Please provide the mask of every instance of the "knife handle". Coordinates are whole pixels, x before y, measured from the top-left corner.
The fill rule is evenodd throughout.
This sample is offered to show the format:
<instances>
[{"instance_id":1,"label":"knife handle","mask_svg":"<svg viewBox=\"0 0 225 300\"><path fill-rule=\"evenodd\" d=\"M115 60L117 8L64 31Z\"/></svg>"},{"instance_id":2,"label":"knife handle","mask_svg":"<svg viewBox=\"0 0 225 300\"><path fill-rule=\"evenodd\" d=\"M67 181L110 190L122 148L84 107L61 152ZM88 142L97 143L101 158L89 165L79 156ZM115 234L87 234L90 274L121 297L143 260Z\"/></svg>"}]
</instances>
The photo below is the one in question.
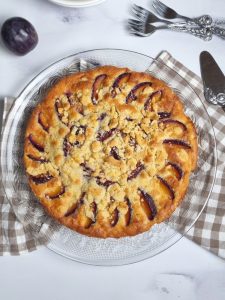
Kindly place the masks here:
<instances>
[{"instance_id":1,"label":"knife handle","mask_svg":"<svg viewBox=\"0 0 225 300\"><path fill-rule=\"evenodd\" d=\"M213 89L208 88L204 88L204 92L205 98L210 104L218 105L222 107L225 107L225 93L220 93L216 94L211 90Z\"/></svg>"},{"instance_id":2,"label":"knife handle","mask_svg":"<svg viewBox=\"0 0 225 300\"><path fill-rule=\"evenodd\" d=\"M223 39L225 39L225 28L224 28L217 26L213 26L213 33L219 37Z\"/></svg>"}]
</instances>

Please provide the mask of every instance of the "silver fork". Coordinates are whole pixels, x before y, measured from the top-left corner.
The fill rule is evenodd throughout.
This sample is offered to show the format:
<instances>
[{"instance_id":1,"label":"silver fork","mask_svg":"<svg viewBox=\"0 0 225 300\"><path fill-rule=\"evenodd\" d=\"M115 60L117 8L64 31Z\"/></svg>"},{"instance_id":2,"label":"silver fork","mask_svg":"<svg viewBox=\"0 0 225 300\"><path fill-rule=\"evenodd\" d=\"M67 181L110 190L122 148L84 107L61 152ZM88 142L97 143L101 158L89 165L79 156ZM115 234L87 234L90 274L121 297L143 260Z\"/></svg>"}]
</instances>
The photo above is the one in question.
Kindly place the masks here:
<instances>
[{"instance_id":1,"label":"silver fork","mask_svg":"<svg viewBox=\"0 0 225 300\"><path fill-rule=\"evenodd\" d=\"M149 23L144 22L140 20L129 19L128 22L128 28L131 34L133 34L139 36L145 37L149 36L155 32L155 31L164 29L168 29L180 32L184 32L189 33L206 41L208 41L212 39L212 32L210 28L196 27L188 27L182 24L173 23L161 25L159 26L155 26Z\"/></svg>"},{"instance_id":2,"label":"silver fork","mask_svg":"<svg viewBox=\"0 0 225 300\"><path fill-rule=\"evenodd\" d=\"M166 20L158 17L156 15L144 8L135 4L133 4L132 7L132 12L134 15L136 17L142 21L147 23L151 23L162 22L167 24L171 24L171 21Z\"/></svg>"},{"instance_id":3,"label":"silver fork","mask_svg":"<svg viewBox=\"0 0 225 300\"><path fill-rule=\"evenodd\" d=\"M158 22L162 22L167 24L171 24L171 22L167 20L162 19L158 17L148 10L142 7L135 4L133 6L133 12L136 16L136 17L144 22L153 23ZM225 29L220 25L225 24L225 19L219 19L221 20L216 20L213 24L209 25L205 25L201 22L200 26L211 28L212 33L223 39L225 39ZM154 3L158 2L160 6L161 5L161 9L163 8L162 7L167 7L167 12L169 12L168 14L175 16L175 14L179 16L174 10L157 0L153 3L153 6L160 16L161 11L159 12L156 8ZM199 22L194 23L189 21L187 22L180 22L176 24L182 24L191 25L196 24ZM193 20L199 20L202 18L208 16L206 15L203 16ZM189 20L191 18L185 17L183 17ZM167 14L165 14L164 17L167 17ZM210 40L210 37L209 39L206 40ZM220 26L215 26L218 25Z\"/></svg>"},{"instance_id":4,"label":"silver fork","mask_svg":"<svg viewBox=\"0 0 225 300\"><path fill-rule=\"evenodd\" d=\"M205 31L199 30L202 28L186 28L188 27L186 22L178 22L174 23L170 21L162 19L158 17L154 14L148 10L142 7L135 4L133 4L132 7L132 11L133 13L138 19L144 23L150 23L160 22L169 25L171 25L166 28L177 30L184 32L188 32L194 34L194 35L202 38L205 40L210 40L212 35L210 34L209 30ZM156 29L164 29L164 27L160 26L157 27L147 26L146 30L153 33ZM143 23L143 27L139 22L139 29L145 27ZM134 19L132 23L135 23ZM207 37L206 33L208 33ZM144 33L144 28L143 30Z\"/></svg>"},{"instance_id":5,"label":"silver fork","mask_svg":"<svg viewBox=\"0 0 225 300\"><path fill-rule=\"evenodd\" d=\"M158 0L154 0L152 5L153 7L160 16L165 18L168 19L172 19L179 18L184 20L189 24L194 24L192 23L202 26L209 26L212 24L212 20L211 16L207 15L203 15L199 17L195 18L191 18L181 15L171 8L167 6L163 3Z\"/></svg>"}]
</instances>

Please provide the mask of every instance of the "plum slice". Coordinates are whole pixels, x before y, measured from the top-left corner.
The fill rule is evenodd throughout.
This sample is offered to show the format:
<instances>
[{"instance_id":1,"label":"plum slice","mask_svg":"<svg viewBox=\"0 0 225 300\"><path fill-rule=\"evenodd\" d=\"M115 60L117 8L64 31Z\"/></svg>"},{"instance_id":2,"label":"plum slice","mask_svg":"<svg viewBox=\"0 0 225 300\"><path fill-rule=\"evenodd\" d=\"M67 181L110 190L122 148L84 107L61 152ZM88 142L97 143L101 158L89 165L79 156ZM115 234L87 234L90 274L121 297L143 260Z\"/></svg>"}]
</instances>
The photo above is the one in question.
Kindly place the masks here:
<instances>
[{"instance_id":1,"label":"plum slice","mask_svg":"<svg viewBox=\"0 0 225 300\"><path fill-rule=\"evenodd\" d=\"M85 135L86 131L86 126L81 125L77 127L75 125L71 127L70 131L66 136L64 139L63 144L63 148L64 156L67 157L71 150L73 146L81 147L82 146L84 142L82 143L81 144L78 140L73 143L69 142L69 136L74 129L75 127L76 129L74 133L76 136L81 135Z\"/></svg>"},{"instance_id":2,"label":"plum slice","mask_svg":"<svg viewBox=\"0 0 225 300\"><path fill-rule=\"evenodd\" d=\"M121 91L120 85L121 81L128 81L131 75L131 73L126 72L121 74L115 79L115 80L112 85L111 97L112 95L113 99L115 97L117 93L116 94L116 89L119 89L120 93Z\"/></svg>"},{"instance_id":3,"label":"plum slice","mask_svg":"<svg viewBox=\"0 0 225 300\"><path fill-rule=\"evenodd\" d=\"M81 135L86 133L86 129L87 127L83 125L77 126L73 125L75 126L72 126L71 131L76 127L77 129L75 133L77 135Z\"/></svg>"},{"instance_id":4,"label":"plum slice","mask_svg":"<svg viewBox=\"0 0 225 300\"><path fill-rule=\"evenodd\" d=\"M40 152L44 152L44 147L38 143L33 139L33 135L31 133L28 137L28 138L30 142L33 146L35 148Z\"/></svg>"},{"instance_id":5,"label":"plum slice","mask_svg":"<svg viewBox=\"0 0 225 300\"><path fill-rule=\"evenodd\" d=\"M48 195L46 195L46 197L53 200L58 198L65 193L65 186L63 186L60 192L52 196Z\"/></svg>"},{"instance_id":6,"label":"plum slice","mask_svg":"<svg viewBox=\"0 0 225 300\"><path fill-rule=\"evenodd\" d=\"M103 186L107 188L111 185L115 184L115 182L110 180L104 179L106 180L102 180L100 177L96 177L96 180L97 184Z\"/></svg>"},{"instance_id":7,"label":"plum slice","mask_svg":"<svg viewBox=\"0 0 225 300\"><path fill-rule=\"evenodd\" d=\"M88 224L84 227L87 229L91 227L92 225L96 223L97 213L97 206L96 202L92 202L90 205L90 207L92 211L94 216L94 220L93 220L90 218L88 218Z\"/></svg>"},{"instance_id":8,"label":"plum slice","mask_svg":"<svg viewBox=\"0 0 225 300\"><path fill-rule=\"evenodd\" d=\"M120 129L120 130L117 131L120 133L122 138L125 138L127 135L127 133L123 132L124 131Z\"/></svg>"},{"instance_id":9,"label":"plum slice","mask_svg":"<svg viewBox=\"0 0 225 300\"><path fill-rule=\"evenodd\" d=\"M137 98L136 94L138 90L143 90L147 87L152 85L152 82L142 82L133 87L129 93L126 98L126 102L127 104L132 102L133 101L137 100Z\"/></svg>"},{"instance_id":10,"label":"plum slice","mask_svg":"<svg viewBox=\"0 0 225 300\"><path fill-rule=\"evenodd\" d=\"M83 115L84 115L84 110L83 105L80 100L77 100L75 95L73 95L73 93L69 91L70 92L66 92L65 95L67 98L67 100L70 105L70 107L74 107L77 112Z\"/></svg>"},{"instance_id":11,"label":"plum slice","mask_svg":"<svg viewBox=\"0 0 225 300\"><path fill-rule=\"evenodd\" d=\"M119 212L118 208L115 208L112 214L111 219L111 226L114 227L115 227L119 220Z\"/></svg>"},{"instance_id":12,"label":"plum slice","mask_svg":"<svg viewBox=\"0 0 225 300\"><path fill-rule=\"evenodd\" d=\"M60 121L62 121L62 116L59 112L59 100L58 98L55 102L55 110ZM63 123L65 124L64 121Z\"/></svg>"},{"instance_id":13,"label":"plum slice","mask_svg":"<svg viewBox=\"0 0 225 300\"><path fill-rule=\"evenodd\" d=\"M106 140L112 136L113 134L117 132L117 128L112 128L111 130L103 132L99 132L97 135L97 140L101 141L102 142Z\"/></svg>"},{"instance_id":14,"label":"plum slice","mask_svg":"<svg viewBox=\"0 0 225 300\"><path fill-rule=\"evenodd\" d=\"M96 220L92 221L95 223L96 222L97 210L97 206L96 202L92 202L91 207L92 211L94 215L94 219Z\"/></svg>"},{"instance_id":15,"label":"plum slice","mask_svg":"<svg viewBox=\"0 0 225 300\"><path fill-rule=\"evenodd\" d=\"M135 119L129 118L131 117L126 117L126 120L129 122L133 121Z\"/></svg>"},{"instance_id":16,"label":"plum slice","mask_svg":"<svg viewBox=\"0 0 225 300\"><path fill-rule=\"evenodd\" d=\"M158 115L160 119L163 119L168 118L172 115L171 114L170 112L158 112Z\"/></svg>"},{"instance_id":17,"label":"plum slice","mask_svg":"<svg viewBox=\"0 0 225 300\"><path fill-rule=\"evenodd\" d=\"M72 148L71 142L70 144L67 137L65 137L63 143L63 148L64 156L67 157L70 152Z\"/></svg>"},{"instance_id":18,"label":"plum slice","mask_svg":"<svg viewBox=\"0 0 225 300\"><path fill-rule=\"evenodd\" d=\"M68 124L68 122L63 122L62 120L63 116L64 115L60 113L59 110L60 106L59 108L59 100L58 98L55 102L55 110L57 115L59 119L63 124L67 126Z\"/></svg>"},{"instance_id":19,"label":"plum slice","mask_svg":"<svg viewBox=\"0 0 225 300\"><path fill-rule=\"evenodd\" d=\"M44 131L46 131L48 134L49 128L44 122L42 118L41 119L42 112L40 112L38 116L38 123L40 124Z\"/></svg>"},{"instance_id":20,"label":"plum slice","mask_svg":"<svg viewBox=\"0 0 225 300\"><path fill-rule=\"evenodd\" d=\"M106 113L102 113L99 117L98 120L101 121L108 115Z\"/></svg>"},{"instance_id":21,"label":"plum slice","mask_svg":"<svg viewBox=\"0 0 225 300\"><path fill-rule=\"evenodd\" d=\"M153 199L148 193L143 190L139 188L140 189L138 189L140 193L143 200L144 200L144 204L143 206L145 207L143 207L146 213L147 211L148 215L149 220L153 220L156 217L157 213L157 208Z\"/></svg>"},{"instance_id":22,"label":"plum slice","mask_svg":"<svg viewBox=\"0 0 225 300\"><path fill-rule=\"evenodd\" d=\"M28 154L27 157L34 161L42 163L46 163L50 161L48 160L43 158L32 156L34 155Z\"/></svg>"},{"instance_id":23,"label":"plum slice","mask_svg":"<svg viewBox=\"0 0 225 300\"><path fill-rule=\"evenodd\" d=\"M164 141L163 139L163 144L165 144L176 145L181 146L188 149L191 149L191 146L189 144L182 140L176 139L165 139Z\"/></svg>"},{"instance_id":24,"label":"plum slice","mask_svg":"<svg viewBox=\"0 0 225 300\"><path fill-rule=\"evenodd\" d=\"M119 154L118 148L115 146L111 148L110 155L112 155L114 159L118 160L122 159L121 158Z\"/></svg>"},{"instance_id":25,"label":"plum slice","mask_svg":"<svg viewBox=\"0 0 225 300\"><path fill-rule=\"evenodd\" d=\"M78 203L77 203L71 207L65 214L64 217L68 217L74 214L75 214L76 211L78 207Z\"/></svg>"},{"instance_id":26,"label":"plum slice","mask_svg":"<svg viewBox=\"0 0 225 300\"><path fill-rule=\"evenodd\" d=\"M91 177L91 175L94 171L89 167L88 167L86 163L81 163L80 166L82 167L84 174L85 177Z\"/></svg>"},{"instance_id":27,"label":"plum slice","mask_svg":"<svg viewBox=\"0 0 225 300\"><path fill-rule=\"evenodd\" d=\"M137 162L136 167L133 171L132 170L130 174L127 178L127 181L131 180L137 177L142 170L144 170L145 167L144 164L143 164L139 161L140 162Z\"/></svg>"},{"instance_id":28,"label":"plum slice","mask_svg":"<svg viewBox=\"0 0 225 300\"><path fill-rule=\"evenodd\" d=\"M96 105L98 100L98 90L103 87L103 82L107 76L106 74L100 74L102 75L98 75L95 79L92 87L92 92L91 99L93 104Z\"/></svg>"},{"instance_id":29,"label":"plum slice","mask_svg":"<svg viewBox=\"0 0 225 300\"><path fill-rule=\"evenodd\" d=\"M156 176L159 181L160 179L160 181L168 190L170 194L171 199L173 200L175 199L175 195L174 191L167 181L163 178L160 176L158 175Z\"/></svg>"},{"instance_id":30,"label":"plum slice","mask_svg":"<svg viewBox=\"0 0 225 300\"><path fill-rule=\"evenodd\" d=\"M173 167L176 171L178 176L178 180L182 180L181 179L183 176L183 171L179 165L173 162L167 162L167 165L169 165Z\"/></svg>"},{"instance_id":31,"label":"plum slice","mask_svg":"<svg viewBox=\"0 0 225 300\"><path fill-rule=\"evenodd\" d=\"M41 184L45 183L49 181L54 177L48 173L44 174L43 174L35 176L30 175L30 177L35 184Z\"/></svg>"},{"instance_id":32,"label":"plum slice","mask_svg":"<svg viewBox=\"0 0 225 300\"><path fill-rule=\"evenodd\" d=\"M131 137L130 136L129 145L135 148L133 149L136 151L138 144L135 138Z\"/></svg>"},{"instance_id":33,"label":"plum slice","mask_svg":"<svg viewBox=\"0 0 225 300\"><path fill-rule=\"evenodd\" d=\"M132 210L131 203L128 197L125 197L125 201L128 207L128 210L125 216L125 220L126 226L129 226L131 222L132 214Z\"/></svg>"},{"instance_id":34,"label":"plum slice","mask_svg":"<svg viewBox=\"0 0 225 300\"><path fill-rule=\"evenodd\" d=\"M158 91L155 91L149 95L147 99L144 104L144 108L145 110L149 109L150 104L154 96L155 97L157 95L161 96L162 95L162 91L160 90L156 90Z\"/></svg>"},{"instance_id":35,"label":"plum slice","mask_svg":"<svg viewBox=\"0 0 225 300\"><path fill-rule=\"evenodd\" d=\"M159 122L157 123L161 124L159 123L168 124L173 124L181 126L185 132L187 129L187 128L185 124L177 120L171 119L164 119L166 120L162 119L164 120L159 120Z\"/></svg>"},{"instance_id":36,"label":"plum slice","mask_svg":"<svg viewBox=\"0 0 225 300\"><path fill-rule=\"evenodd\" d=\"M72 215L76 216L75 215L75 214L80 206L82 205L84 201L83 200L84 198L86 193L84 192L83 192L77 202L65 213L64 217L68 217Z\"/></svg>"},{"instance_id":37,"label":"plum slice","mask_svg":"<svg viewBox=\"0 0 225 300\"><path fill-rule=\"evenodd\" d=\"M86 132L87 126L80 125L80 126L77 127L77 125L76 128L77 128L75 132L75 135L78 136L86 135ZM75 145L80 148L81 147L82 147L85 142L85 138L84 136L83 141L81 141L77 140L73 145ZM73 126L71 130L73 130L75 127L76 126Z\"/></svg>"},{"instance_id":38,"label":"plum slice","mask_svg":"<svg viewBox=\"0 0 225 300\"><path fill-rule=\"evenodd\" d=\"M73 96L72 92L69 91L65 93L66 98L67 97L68 101L72 107L73 104L72 97L72 94Z\"/></svg>"}]
</instances>

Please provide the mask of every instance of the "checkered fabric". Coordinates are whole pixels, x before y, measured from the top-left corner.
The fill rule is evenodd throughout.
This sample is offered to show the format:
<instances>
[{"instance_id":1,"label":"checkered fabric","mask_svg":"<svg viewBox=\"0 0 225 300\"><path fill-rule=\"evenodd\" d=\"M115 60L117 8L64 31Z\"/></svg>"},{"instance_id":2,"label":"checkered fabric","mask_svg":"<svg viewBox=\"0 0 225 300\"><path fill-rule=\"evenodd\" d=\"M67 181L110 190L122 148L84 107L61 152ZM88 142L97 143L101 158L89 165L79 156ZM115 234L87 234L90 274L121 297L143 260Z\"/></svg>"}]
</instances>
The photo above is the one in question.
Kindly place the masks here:
<instances>
[{"instance_id":1,"label":"checkered fabric","mask_svg":"<svg viewBox=\"0 0 225 300\"><path fill-rule=\"evenodd\" d=\"M4 255L8 254L15 255L19 255L23 253L30 252L37 249L39 245L39 241L35 240L29 227L24 227L17 219L14 212L12 207L9 203L7 199L4 195L4 192L1 180L0 182L0 255ZM4 99L3 124L9 110L12 104L15 99L8 97ZM2 130L5 128L3 126Z\"/></svg>"},{"instance_id":2,"label":"checkered fabric","mask_svg":"<svg viewBox=\"0 0 225 300\"><path fill-rule=\"evenodd\" d=\"M168 52L163 51L157 58L184 78L184 81L179 83L184 89L188 82L204 103L210 116L212 124L214 128L216 136L218 160L217 175L214 187L207 205L197 221L188 233L187 237L206 249L225 259L225 176L224 172L225 168L225 115L223 110L219 107L208 105L204 99L202 82L199 77L173 58ZM47 240L42 238L34 239L34 235L33 228L28 225L24 227L17 219L11 206L8 202L4 195L2 184L0 182L0 255L7 255L5 254L18 255L35 250L40 246L46 244ZM3 118L4 120L13 102L13 98L5 98L5 102ZM168 72L167 78L172 75ZM160 70L163 72L167 70Z\"/></svg>"},{"instance_id":3,"label":"checkered fabric","mask_svg":"<svg viewBox=\"0 0 225 300\"><path fill-rule=\"evenodd\" d=\"M203 93L203 87L201 78L188 69L178 61L173 58L168 52L164 51L156 58L162 60L164 64L165 64L182 76L192 87L196 93L201 99L205 106L209 115L215 132L217 147L217 155L218 159L217 164L217 173L215 183L207 205L194 225L189 231L186 236L204 248L225 259L225 113L221 107L208 104L205 99ZM182 82L183 86L184 85L188 83Z\"/></svg>"}]
</instances>

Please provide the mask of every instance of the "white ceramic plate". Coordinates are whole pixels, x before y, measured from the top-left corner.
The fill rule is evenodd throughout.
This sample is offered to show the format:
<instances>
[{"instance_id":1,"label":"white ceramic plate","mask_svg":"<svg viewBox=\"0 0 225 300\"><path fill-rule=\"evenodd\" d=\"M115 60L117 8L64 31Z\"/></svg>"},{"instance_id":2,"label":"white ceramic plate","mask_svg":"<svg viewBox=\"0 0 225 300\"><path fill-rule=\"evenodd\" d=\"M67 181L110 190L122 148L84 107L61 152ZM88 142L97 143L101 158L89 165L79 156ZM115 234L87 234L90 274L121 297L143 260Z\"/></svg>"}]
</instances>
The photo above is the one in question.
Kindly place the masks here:
<instances>
[{"instance_id":1,"label":"white ceramic plate","mask_svg":"<svg viewBox=\"0 0 225 300\"><path fill-rule=\"evenodd\" d=\"M79 7L77 8L92 6L97 5L105 1L106 0L48 0L54 3L62 6L71 7Z\"/></svg>"}]
</instances>

